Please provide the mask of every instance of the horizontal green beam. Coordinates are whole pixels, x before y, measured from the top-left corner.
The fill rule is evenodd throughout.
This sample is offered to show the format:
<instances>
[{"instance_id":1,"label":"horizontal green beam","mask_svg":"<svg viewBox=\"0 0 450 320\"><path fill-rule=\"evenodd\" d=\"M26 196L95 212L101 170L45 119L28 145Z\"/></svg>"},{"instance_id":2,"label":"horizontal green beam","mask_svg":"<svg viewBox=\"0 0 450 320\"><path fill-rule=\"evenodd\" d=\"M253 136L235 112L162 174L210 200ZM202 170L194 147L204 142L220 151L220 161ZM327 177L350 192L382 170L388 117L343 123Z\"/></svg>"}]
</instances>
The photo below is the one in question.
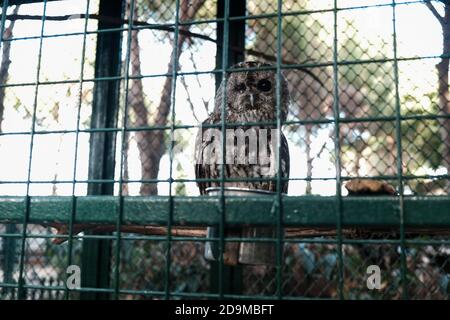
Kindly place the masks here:
<instances>
[{"instance_id":1,"label":"horizontal green beam","mask_svg":"<svg viewBox=\"0 0 450 320\"><path fill-rule=\"evenodd\" d=\"M399 217L399 201L397 197L342 197L343 226L398 226L400 222ZM336 197L300 196L298 197L283 197L283 221L286 226L298 226L323 227L334 226L338 215ZM450 197L446 196L434 197L406 197L404 202L405 210L405 226L415 227L450 227ZM274 206L275 198L269 197L226 197L226 221L230 224L276 224L277 212ZM173 222L177 225L207 225L218 224L220 220L219 199L214 197L173 197ZM131 197L124 197L123 206L123 224L145 224L166 225L169 214L169 197L164 196L144 197ZM109 196L85 196L75 198L75 223L100 223L104 224L115 223L119 213L119 197ZM50 197L30 197L29 223L69 222L72 212L73 197L54 196ZM22 223L26 206L26 197L0 197L0 223Z\"/></svg>"}]
</instances>

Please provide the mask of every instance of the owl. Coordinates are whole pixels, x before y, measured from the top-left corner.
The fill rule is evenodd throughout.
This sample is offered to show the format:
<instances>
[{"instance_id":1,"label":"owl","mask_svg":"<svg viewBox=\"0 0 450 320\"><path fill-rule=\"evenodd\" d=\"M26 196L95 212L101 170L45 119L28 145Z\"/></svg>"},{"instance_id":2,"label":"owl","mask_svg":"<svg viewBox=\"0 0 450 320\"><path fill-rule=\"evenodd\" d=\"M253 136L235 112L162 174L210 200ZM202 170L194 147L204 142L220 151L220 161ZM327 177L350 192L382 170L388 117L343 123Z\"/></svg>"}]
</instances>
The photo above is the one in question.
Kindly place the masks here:
<instances>
[{"instance_id":1,"label":"owl","mask_svg":"<svg viewBox=\"0 0 450 320\"><path fill-rule=\"evenodd\" d=\"M275 178L279 169L282 178L288 178L290 164L288 144L284 135L279 135L276 127L277 113L277 95L276 74L274 70L258 70L257 68L270 66L270 64L254 61L237 63L230 69L252 68L256 70L231 72L228 76L228 81L222 83L216 93L214 110L204 122L197 135L196 142L196 158L195 171L197 179L220 179L222 162L224 163L224 178L234 180L225 182L224 187L236 187L272 191L276 191L277 182ZM280 114L282 122L286 120L289 102L289 93L286 80L280 76L281 92ZM208 187L220 187L220 181L197 182L201 194L205 194ZM222 134L221 128L223 93L226 94L225 118L226 134ZM288 179L282 179L280 192L287 193L288 187ZM278 138L280 142L280 166L278 166ZM266 180L258 180L258 178L266 178ZM221 151L226 151L224 156Z\"/></svg>"}]
</instances>

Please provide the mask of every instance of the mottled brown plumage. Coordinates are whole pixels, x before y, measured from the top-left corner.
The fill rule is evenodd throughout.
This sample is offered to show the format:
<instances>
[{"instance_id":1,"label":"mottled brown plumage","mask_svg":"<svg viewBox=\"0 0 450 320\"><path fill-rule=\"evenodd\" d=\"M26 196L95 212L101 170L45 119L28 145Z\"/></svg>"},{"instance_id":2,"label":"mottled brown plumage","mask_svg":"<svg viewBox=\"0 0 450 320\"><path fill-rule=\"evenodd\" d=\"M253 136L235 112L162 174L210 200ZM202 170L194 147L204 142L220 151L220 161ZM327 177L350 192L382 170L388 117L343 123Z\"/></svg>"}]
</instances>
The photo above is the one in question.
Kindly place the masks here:
<instances>
[{"instance_id":1,"label":"mottled brown plumage","mask_svg":"<svg viewBox=\"0 0 450 320\"><path fill-rule=\"evenodd\" d=\"M257 70L251 71L230 72L226 84L227 89L223 90L224 81L216 92L215 107L213 111L202 125L221 124L221 120L223 97L223 91L226 93L225 124L268 122L276 123L277 118L276 87L276 72L272 70ZM276 171L267 171L270 166L278 168L276 164L276 124L244 125L237 126L227 126L227 129L241 129L245 131L252 128L260 141L260 134L267 132L267 149L271 155L269 163L264 164L259 161L255 163L248 163L228 162L224 167L224 178L231 178L242 179L242 181L226 182L224 187L235 187L276 191L276 181L245 181L246 178L276 178ZM203 178L215 179L221 176L220 154L218 152L206 153L207 148L211 148L214 137L210 141L205 135L207 128L202 128L197 135L196 144L196 161L195 170L197 179ZM280 172L283 178L289 178L289 151L286 139L281 133L280 159L281 163ZM285 121L288 110L289 96L286 80L281 76L281 89L280 120ZM259 62L243 62L231 67L235 69L267 67L271 65ZM220 187L220 182L197 182L201 194L205 194L206 187ZM282 181L280 192L287 193L288 181ZM249 153L248 139L246 139L245 150L248 159ZM258 144L258 156L261 148ZM235 147L238 140L234 140ZM229 150L225 154L229 156ZM210 163L205 164L209 159Z\"/></svg>"}]
</instances>

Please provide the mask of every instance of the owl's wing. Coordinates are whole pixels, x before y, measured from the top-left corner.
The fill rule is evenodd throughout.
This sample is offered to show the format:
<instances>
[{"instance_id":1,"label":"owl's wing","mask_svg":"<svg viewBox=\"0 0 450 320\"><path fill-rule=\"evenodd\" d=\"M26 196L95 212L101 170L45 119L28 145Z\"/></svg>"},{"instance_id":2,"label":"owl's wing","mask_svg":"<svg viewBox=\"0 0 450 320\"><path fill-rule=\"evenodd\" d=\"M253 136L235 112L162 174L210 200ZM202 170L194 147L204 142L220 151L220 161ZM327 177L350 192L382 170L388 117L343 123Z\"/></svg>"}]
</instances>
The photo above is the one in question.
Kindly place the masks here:
<instances>
[{"instance_id":1,"label":"owl's wing","mask_svg":"<svg viewBox=\"0 0 450 320\"><path fill-rule=\"evenodd\" d=\"M283 133L281 136L280 156L281 166L281 176L284 178L289 178L290 168L290 161L289 148L287 140ZM286 180L282 182L282 192L287 194L288 190L288 188L289 180Z\"/></svg>"},{"instance_id":2,"label":"owl's wing","mask_svg":"<svg viewBox=\"0 0 450 320\"><path fill-rule=\"evenodd\" d=\"M211 166L207 164L203 164L203 153L206 146L211 142L203 142L203 128L201 127L198 131L195 142L195 175L196 179L206 179L211 178ZM201 195L206 194L206 188L211 187L211 182L197 182L198 187ZM211 123L210 118L207 118L202 124L202 125Z\"/></svg>"}]
</instances>

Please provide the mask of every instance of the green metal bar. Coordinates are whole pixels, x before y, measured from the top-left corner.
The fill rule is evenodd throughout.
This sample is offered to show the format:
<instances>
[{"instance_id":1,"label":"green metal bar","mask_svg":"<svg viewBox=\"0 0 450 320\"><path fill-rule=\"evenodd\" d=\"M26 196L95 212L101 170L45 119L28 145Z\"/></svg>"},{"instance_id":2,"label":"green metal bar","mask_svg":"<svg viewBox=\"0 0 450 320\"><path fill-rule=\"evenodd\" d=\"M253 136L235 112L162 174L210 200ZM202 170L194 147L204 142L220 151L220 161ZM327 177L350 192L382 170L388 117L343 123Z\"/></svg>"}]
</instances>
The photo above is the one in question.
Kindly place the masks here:
<instances>
[{"instance_id":1,"label":"green metal bar","mask_svg":"<svg viewBox=\"0 0 450 320\"><path fill-rule=\"evenodd\" d=\"M337 63L338 59L338 0L334 0L334 6L333 17L334 21L333 34L333 101L334 127L334 147L335 159L336 181L336 195L335 199L336 203L336 217L337 239L336 239L338 259L338 295L341 300L344 298L344 267L342 245L342 236L343 210L342 197L341 190L342 186L341 177L341 159L340 136L340 123L339 98L339 67Z\"/></svg>"},{"instance_id":2,"label":"green metal bar","mask_svg":"<svg viewBox=\"0 0 450 320\"><path fill-rule=\"evenodd\" d=\"M26 292L23 287L25 283L24 274L26 247L26 238L30 209L30 188L31 184L29 182L31 178L31 172L33 156L34 138L34 133L36 122L37 104L37 100L39 87L39 83L43 42L42 38L39 39L38 61L36 75L36 82L34 92L34 96L30 139L29 154L29 158L27 172L27 179L25 203L22 220L22 233L20 250L18 288L18 299L26 299ZM44 32L45 19L47 4L44 0L40 34L41 38Z\"/></svg>"},{"instance_id":3,"label":"green metal bar","mask_svg":"<svg viewBox=\"0 0 450 320\"><path fill-rule=\"evenodd\" d=\"M362 197L342 197L343 225L392 226L398 226L400 219L398 212L398 197L379 196ZM325 197L319 196L282 197L284 212L284 226L336 226L336 216L339 211L334 196ZM404 206L408 213L404 221L406 227L448 227L450 223L450 196L409 197L404 196ZM255 224L268 225L276 223L276 216L272 212L273 197L225 197L227 210L226 216L227 224ZM196 197L174 196L173 223L185 225L213 225L219 223L219 211L216 198L204 196ZM169 196L151 196L147 197L129 196L124 198L123 223L128 224L149 224L166 225L169 212ZM119 197L111 196L84 196L76 198L77 214L74 223L105 223L112 224L116 222L119 204ZM62 222L67 223L70 219L72 208L72 196L56 196L46 197L32 196L30 200L29 223ZM16 223L21 221L26 204L24 197L5 196L0 198L0 222L5 223Z\"/></svg>"},{"instance_id":4,"label":"green metal bar","mask_svg":"<svg viewBox=\"0 0 450 320\"><path fill-rule=\"evenodd\" d=\"M396 122L396 116L383 116L381 117L344 118L339 119L341 123L381 122ZM400 120L427 120L450 119L450 115L440 114L431 114L425 115L419 114L415 115L400 116ZM335 121L331 119L318 119L314 120L292 120L284 122L284 125L326 124L331 124ZM126 128L127 132L158 130L170 130L170 126L147 126L145 127L136 127ZM258 125L276 125L276 122L247 122L243 123L227 123L225 127L230 128L245 125L251 126ZM118 132L122 130L118 128L92 128L88 129L81 129L77 132L84 133L109 132ZM215 128L221 126L218 124L206 124L204 125L174 125L174 129L187 129L204 127L202 128ZM77 130L38 130L34 132L35 135L42 134L63 134L76 133ZM16 132L0 132L0 136L9 135L28 135L32 132L26 131L18 131Z\"/></svg>"},{"instance_id":5,"label":"green metal bar","mask_svg":"<svg viewBox=\"0 0 450 320\"><path fill-rule=\"evenodd\" d=\"M246 15L244 14L230 17L230 21L241 21L262 19L277 18L277 13L264 13L266 14L250 15ZM281 17L308 15L322 13L329 13L333 12L333 8L328 9L290 11L282 13ZM220 22L223 22L223 18L219 18L215 19L199 19L181 22L178 25L189 25L208 24ZM175 26L174 23L154 23L156 24L137 25L134 29L153 29L160 30L163 28L170 28ZM392 4L386 3L385 4L381 4L358 6L351 6L340 8L338 8L338 11L345 11L366 9L373 8L387 7ZM103 30L88 31L88 34L107 32L127 31L127 28L111 28ZM78 35L84 35L80 32L74 32L72 33L45 35L43 37L56 37ZM398 2L396 6L404 5L419 4L425 2L422 0L417 1L408 1ZM39 39L37 35L32 37L24 37L12 39L13 40L20 40ZM16 4L14 0L10 0L10 5ZM41 0L34 2L43 2ZM166 30L170 32L174 30ZM208 37L201 37L204 39ZM0 3L4 3L1 0ZM55 0L48 0L51 1Z\"/></svg>"},{"instance_id":6,"label":"green metal bar","mask_svg":"<svg viewBox=\"0 0 450 320\"><path fill-rule=\"evenodd\" d=\"M118 215L116 221L116 226L115 243L116 241L115 252L114 277L113 281L114 285L114 299L117 300L119 296L120 286L119 280L120 278L120 261L121 239L122 235L120 231L120 228L122 224L124 206L123 201L124 168L125 158L125 146L127 142L126 140L128 136L126 135L128 122L129 98L128 100L129 88L129 70L131 51L131 45L133 29L133 21L135 6L136 5L135 0L131 0L129 4L129 21L132 22L128 24L125 64L125 69L124 73L125 77L125 86L123 102L124 104L124 108L123 121L121 129L121 153L120 158L119 195L119 202Z\"/></svg>"},{"instance_id":7,"label":"green metal bar","mask_svg":"<svg viewBox=\"0 0 450 320\"><path fill-rule=\"evenodd\" d=\"M225 251L225 243L224 239L225 235L226 213L227 213L226 209L224 192L225 190L225 164L226 144L225 139L226 117L227 93L226 95L227 82L228 78L225 70L229 67L229 54L228 50L229 46L229 26L230 4L230 0L224 0L223 5L223 35L222 66L223 71L221 75L222 77L221 81L224 84L222 88L221 115L221 133L222 137L221 146L222 153L221 157L220 174L220 180L221 178L219 201L220 206L219 211L220 215L219 228L219 259L218 263L219 265L218 272L219 280L218 288L219 297L223 299L224 289L224 265L223 254Z\"/></svg>"},{"instance_id":8,"label":"green metal bar","mask_svg":"<svg viewBox=\"0 0 450 320\"><path fill-rule=\"evenodd\" d=\"M3 238L2 245L2 249L4 257L2 261L3 277L3 282L8 283L13 283L14 281L13 275L16 256L15 257L16 251L17 243L16 239L12 238ZM8 0L7 0L2 3L2 12L0 32L1 41L0 42L0 48L1 50L4 41L3 37L5 28L5 24L8 6ZM6 227L6 233L17 233L18 231L17 226L13 224L8 224ZM1 293L2 296L6 295L11 291L11 299L13 299L14 290L8 290L8 288L2 288Z\"/></svg>"},{"instance_id":9,"label":"green metal bar","mask_svg":"<svg viewBox=\"0 0 450 320\"><path fill-rule=\"evenodd\" d=\"M109 286L111 243L108 241L96 240L83 241L82 263L81 270L82 277L81 286L94 287L105 288ZM95 82L93 98L91 126L95 128L117 128L117 118L119 106L119 80L113 80L106 82ZM116 132L100 133L91 133L89 163L89 179L109 179L114 178L116 139ZM95 77L110 76L120 75L121 54L121 40L122 36L120 32L99 34L97 38ZM113 18L121 19L123 15L123 1L119 0L111 1L101 0L99 6L99 14ZM102 184L88 184L88 194L104 195L113 193L113 184L109 183ZM83 293L81 299L108 299L107 295ZM99 21L98 29L114 27L115 23ZM117 220L118 206L114 211L108 213ZM77 205L77 216L80 210Z\"/></svg>"},{"instance_id":10,"label":"green metal bar","mask_svg":"<svg viewBox=\"0 0 450 320\"><path fill-rule=\"evenodd\" d=\"M231 1L229 11L229 28L228 38L229 48L223 48L217 52L222 53L223 50L228 50L228 65L215 65L218 67L230 68L232 65L245 60L245 56L244 52L245 48L246 30L246 20L231 20L236 16L241 16L246 14L246 9L247 1L241 0L243 1ZM243 267L239 265L235 266L224 266L225 279L224 282L224 294L241 294L244 288L243 281ZM219 27L218 32L223 31L223 29ZM240 48L237 52L234 48ZM218 41L218 45L222 44ZM223 153L225 156L225 149ZM228 126L227 122L225 125ZM232 237L227 238L231 239Z\"/></svg>"},{"instance_id":11,"label":"green metal bar","mask_svg":"<svg viewBox=\"0 0 450 320\"><path fill-rule=\"evenodd\" d=\"M216 90L218 90L219 86L222 81L226 81L226 73L230 66L236 63L244 60L245 36L245 21L235 21L231 23L226 19L234 16L246 14L246 1L232 1L227 4L225 0L219 0L217 3L217 16L219 17L217 25L217 37L216 70L221 72L215 72ZM210 292L235 293L240 293L242 290L242 266L227 266L218 261L211 262L210 283ZM224 133L223 126L227 127L232 124L225 123L224 118L225 111L223 107L222 122L214 127L221 128L222 136ZM225 216L225 207L220 196L218 197L219 205L223 206ZM221 175L217 182L222 182L227 181L225 177ZM219 237L219 247L222 247L223 237ZM229 49L231 47L243 49L238 51ZM224 143L222 155L225 156L225 145ZM225 106L226 101L222 101L222 106ZM207 128L205 124L202 128ZM226 140L222 138L222 143ZM223 255L219 254L220 258ZM226 99L225 94L223 98ZM220 236L220 230L218 232Z\"/></svg>"},{"instance_id":12,"label":"green metal bar","mask_svg":"<svg viewBox=\"0 0 450 320\"><path fill-rule=\"evenodd\" d=\"M276 180L278 193L275 198L231 198L224 196L224 183L241 179L225 179L222 166L221 179L173 179L173 144L174 130L198 127L194 125L175 125L175 109L173 109L171 125L150 127L127 128L127 101L125 101L125 118L123 127L101 125L96 128L80 130L78 122L76 130L59 130L37 131L35 127L36 109L35 105L31 131L15 133L7 132L0 135L26 134L31 137L28 177L26 181L0 181L0 183L27 183L27 197L0 197L0 220L9 223L23 222L24 228L21 234L16 234L10 230L1 236L7 239L22 239L19 285L10 283L0 284L4 288L19 288L20 297L24 297L25 290L40 287L26 284L23 277L26 238L51 238L51 235L34 235L27 232L26 226L32 223L59 222L69 223L69 230L73 229L73 223L115 223L117 231L124 223L161 225L169 227L167 236L143 236L138 239L166 241L167 245L165 272L163 291L148 291L120 290L119 277L120 242L124 239L136 239L118 234L112 235L58 236L69 240L68 264L71 264L73 239L102 241L117 240L116 255L115 286L100 288L95 283L77 290L91 296L129 294L156 295L167 298L178 296L193 297L229 298L256 297L239 295L228 289L231 278L220 254L217 294L178 294L170 291L170 249L172 241L217 241L223 251L225 242L239 240L244 242L256 239L225 238L225 226L248 224L277 226L277 275L277 290L273 298L284 298L281 289L282 243L324 243L337 244L339 276L338 292L341 299L345 297L343 283L343 244L389 244L401 246L401 277L404 297L407 298L406 244L449 244L450 240L406 240L405 232L406 227L419 227L442 228L450 225L450 197L409 197L404 195L403 181L409 179L449 178L449 175L424 176L402 175L402 121L414 119L426 120L447 119L449 115L421 115L401 116L398 62L424 59L419 57L409 58L397 58L396 9L400 4L419 3L424 1L395 2L379 5L339 8L335 0L334 7L319 12L334 12L333 62L312 64L283 65L281 58L282 17L290 15L312 14L312 11L290 12L285 15L281 10L281 0L277 0L277 13L262 14L256 18L274 17L278 19L276 66L271 68L277 75L277 121L273 123L280 133L280 80L281 70L290 70L302 65L311 68L325 66L333 66L334 119L291 121L285 124L334 124L336 164L336 177L292 178L288 180L336 180L336 197L285 197L280 194L281 182L287 180L278 175L273 179L250 178L245 180ZM113 138L102 146L102 172L109 171L111 178L102 176L81 181L76 180L76 159L74 169L74 179L66 181L31 181L31 167L33 152L33 140L36 134L75 133L77 146L79 132L88 132L95 136L113 137L121 130L123 147L125 132L145 130L170 130L171 137L170 156L170 179L123 180L123 153L121 159L121 174L118 180L114 178L114 157L107 158L115 153ZM363 177L371 179L394 179L400 184L400 195L396 197L342 197L342 182L357 177L346 177L341 174L340 123L395 121L397 146L397 174L389 176ZM396 116L352 119L339 117L339 67L345 65L394 62ZM338 61L337 15L345 10L392 6L394 59ZM42 34L34 39L40 39L39 63L36 82L25 84L0 84L4 87L35 85L35 104L39 86L44 84L69 83L79 83L81 87L84 82L94 81L97 89L107 87L122 80L139 79L154 77L172 77L172 105L175 105L176 78L181 75L214 74L225 82L233 56L243 56L244 52L227 50L234 45L234 35L233 24L238 23L245 26L245 21L255 18L244 14L232 14L238 2L223 0L223 18L185 22L178 19L180 1L177 0L174 28L174 37L178 39L180 26L212 22L221 22L222 35L217 41L225 51L218 51L221 68L203 72L177 72L175 60L172 72L165 74L132 77L126 72L124 76L99 76L92 79L83 79L83 65L81 71L81 78L76 80L40 82L39 77L42 40L48 36ZM346 226L399 227L401 239L391 240L347 240L342 238L342 229ZM221 194L218 198L200 197L177 197L172 194L172 183L177 182L191 182L196 181L217 181L221 183ZM121 185L132 182L169 182L170 192L168 197L123 197ZM284 226L337 227L338 234L337 239L282 239ZM170 236L170 231L175 224L190 225L220 225L220 234L218 238L203 239ZM73 183L72 197L29 197L29 190L32 183ZM119 197L108 196L100 197L75 197L75 183L88 183L92 194L112 194L112 185L117 182L120 186ZM101 37L125 31L157 28L158 25L133 27L133 21L125 28L113 28L90 32L86 31L86 16L84 38L91 33ZM210 127L220 127L223 135L226 128L243 124L227 124L225 120L225 109L226 95L224 95L221 123ZM116 87L108 92L96 92L98 99L110 98ZM67 291L64 287L50 286L40 286L45 289ZM113 123L117 115L113 111L105 122ZM46 2L44 3L42 30L44 26ZM93 118L104 116L94 111ZM2 14L2 31L6 18ZM129 60L129 44L128 40L127 67ZM3 7L7 7L8 1L2 1ZM105 50L98 50L97 54L105 54ZM115 108L119 103L112 103L110 108Z\"/></svg>"},{"instance_id":13,"label":"green metal bar","mask_svg":"<svg viewBox=\"0 0 450 320\"><path fill-rule=\"evenodd\" d=\"M397 56L396 10L396 1L392 0L392 13L393 35L394 65L395 96L396 105L395 109L396 115L396 123L395 127L397 151L397 160L396 158L399 195L399 205L398 210L399 214L400 242L401 272L402 294L403 299L408 299L407 270L406 260L405 233L405 204L404 195L403 176L402 137L401 124L402 122L400 118L401 114L401 109L399 91L399 76Z\"/></svg>"},{"instance_id":14,"label":"green metal bar","mask_svg":"<svg viewBox=\"0 0 450 320\"><path fill-rule=\"evenodd\" d=\"M169 179L123 179L123 183L158 183L162 182L166 183L175 182L183 183L192 182L221 182L220 178L203 178L199 179L177 178L172 180L168 178ZM97 184L110 183L119 183L121 180L111 179L104 179L92 180L88 179L86 180L33 180L29 181L30 184L63 184L74 183L78 184L83 183ZM397 177L392 175L381 175L379 176L341 176L341 181L347 181L357 179L380 180L396 180ZM447 174L443 175L404 175L402 180L429 180L433 179L436 180L449 179L450 175ZM226 178L224 182L242 182L244 181L249 182L276 181L278 178L253 177L249 178ZM335 177L322 177L296 177L288 178L282 177L281 181L322 181L335 180ZM26 184L28 182L23 180L19 181L12 180L10 181L0 181L0 184Z\"/></svg>"},{"instance_id":15,"label":"green metal bar","mask_svg":"<svg viewBox=\"0 0 450 320\"><path fill-rule=\"evenodd\" d=\"M285 70L292 69L310 69L320 67L324 67L333 66L333 62L325 62L321 63L302 63L285 65L281 64L281 69ZM372 63L379 64L383 63L394 62L394 58L387 58L383 59L357 60L347 61L349 60L338 61L337 66L352 65L368 64ZM428 59L436 59L449 58L450 54L441 54L443 55L420 56L397 58L397 61L418 61ZM220 74L224 70L218 69L203 71L197 71L177 72L178 76L182 76L206 74ZM122 80L125 78L121 76L115 76L113 77L99 77L83 79L83 82L96 82L116 80ZM151 74L135 76L129 76L129 79L143 79L147 78L170 77L171 73L160 73L158 74ZM72 80L39 81L39 85L78 83L77 79ZM0 84L0 87L31 86L32 86L36 83L30 82L25 83L14 83ZM275 70L275 67L260 67L259 70ZM243 70L257 70L256 68L239 68L232 71ZM448 117L445 115L438 115L442 117ZM10 39L6 39L3 41L7 41ZM226 71L230 71L228 68Z\"/></svg>"},{"instance_id":16,"label":"green metal bar","mask_svg":"<svg viewBox=\"0 0 450 320\"><path fill-rule=\"evenodd\" d=\"M172 237L171 235L173 219L173 196L172 192L173 180L173 164L174 156L173 152L175 140L174 134L175 130L174 124L176 119L175 117L176 113L176 88L177 74L179 66L178 64L179 50L181 51L183 47L179 46L180 6L180 0L176 0L175 5L176 5L175 12L175 29L173 45L172 68L171 97L171 113L170 136L169 158L170 162L169 167L169 214L167 218L166 260L164 276L164 288L165 294L164 299L169 300L171 295L170 288L170 277L171 259Z\"/></svg>"},{"instance_id":17,"label":"green metal bar","mask_svg":"<svg viewBox=\"0 0 450 320\"><path fill-rule=\"evenodd\" d=\"M68 37L71 36L80 36L84 35L84 32L73 32L71 33L64 33L58 34L58 33L47 35L43 35L43 39L50 38ZM126 31L126 28L109 28L107 29L98 30L92 31L87 31L86 34L89 35L100 34L104 33L119 32ZM7 40L10 41L20 41L35 40L41 38L38 36L24 36L22 37L11 38ZM54 0L49 0L52 1L56 1ZM63 1L61 0L56 0L59 1Z\"/></svg>"},{"instance_id":18,"label":"green metal bar","mask_svg":"<svg viewBox=\"0 0 450 320\"><path fill-rule=\"evenodd\" d=\"M228 22L228 27L229 31L228 36L228 45L226 48L223 43L224 37L224 29L223 19L218 19L217 32L217 45L222 44L222 46L217 49L216 60L216 67L214 71L216 78L216 88L218 88L222 80L223 71L231 71L230 67L235 64L244 60L245 58L244 52L245 48L245 21L238 21ZM230 2L228 19L231 20L234 16L244 15L246 11L246 1L240 1L238 2ZM217 6L218 17L224 17L224 0L219 0ZM227 52L227 65L223 64L225 49ZM241 68L244 69L250 69L246 71L256 70L254 68ZM232 50L228 47L238 48L241 50ZM212 74L209 70L206 74ZM199 72L195 72L195 74L200 74ZM232 69L236 71L240 69Z\"/></svg>"},{"instance_id":19,"label":"green metal bar","mask_svg":"<svg viewBox=\"0 0 450 320\"><path fill-rule=\"evenodd\" d=\"M121 129L121 143L120 166L119 189L119 205L118 216L116 220L116 232L115 236L116 244L114 270L114 299L118 299L120 288L120 254L122 235L120 228L122 224L123 214L123 187L124 181L123 177L124 173L125 154L124 152L126 143L127 135L126 135L128 123L128 103L130 67L131 45L133 29L133 24L135 5L136 5L135 0L131 0L129 7L129 21L132 22L128 24L127 33L127 44L125 62L125 73L124 108L123 123Z\"/></svg>"},{"instance_id":20,"label":"green metal bar","mask_svg":"<svg viewBox=\"0 0 450 320\"><path fill-rule=\"evenodd\" d=\"M20 238L20 234L18 232L18 227L14 224L7 224L6 227L6 234L14 234L16 237L3 237L2 233L2 241L3 261L2 265L3 273L3 282L6 283L14 284L14 279L13 275L14 271L14 267L16 262L16 258L17 238ZM6 295L9 291L11 294L11 299L13 299L14 291L5 289L2 291L2 295Z\"/></svg>"},{"instance_id":21,"label":"green metal bar","mask_svg":"<svg viewBox=\"0 0 450 320\"><path fill-rule=\"evenodd\" d=\"M282 36L283 32L282 25L282 0L277 0L277 32L276 39L277 43L276 64L276 115L277 143L276 147L278 151L277 154L276 194L273 208L277 216L276 223L276 234L277 238L276 249L276 295L278 299L282 299L283 295L282 288L282 275L283 261L282 261L284 245L283 238L284 233L283 230L283 205L281 193L282 188L281 183L282 182L281 175L282 168L281 163L281 138L282 134L281 127L283 125L281 121L281 106L282 100L281 96L282 88L281 76L282 50Z\"/></svg>"},{"instance_id":22,"label":"green metal bar","mask_svg":"<svg viewBox=\"0 0 450 320\"><path fill-rule=\"evenodd\" d=\"M221 297L218 294L214 294L203 292L173 292L171 296L183 298L206 298L217 299ZM120 290L119 294L131 295L148 296L152 297L159 296L164 297L165 293L164 291L148 290ZM270 295L247 295L229 294L225 294L222 296L226 299L237 299L260 300L272 300L276 298L276 296ZM91 288L83 288L74 290L74 291L81 292L101 293L106 294L115 292L113 289L102 289L93 287ZM63 291L63 287L59 286L28 285L24 287L28 289L55 290ZM302 300L306 299L311 300L330 300L326 298L315 298L299 296L285 296L284 299L295 300ZM5 284L0 284L0 287L11 287Z\"/></svg>"},{"instance_id":23,"label":"green metal bar","mask_svg":"<svg viewBox=\"0 0 450 320\"><path fill-rule=\"evenodd\" d=\"M293 10L282 13L282 17L309 15L321 13L333 13L333 8L328 9L306 10ZM230 21L239 21L263 19L277 18L277 13L262 13L264 14L250 15L239 15L230 17ZM391 6L391 3L378 3L380 4L356 6L349 6L336 9L342 11L361 10L373 8L382 8ZM135 29L152 29L161 30L161 28L167 28L174 27L175 23L155 23L147 24L141 23L136 25ZM219 22L224 22L220 17L215 19L198 19L180 22L180 25L188 25L207 24ZM416 4L420 4L424 3L424 0L417 0L413 1L407 1L397 2L397 6ZM107 29L106 31L126 31L126 28ZM10 5L16 4L14 0L10 0ZM69 33L69 35L78 34L80 33ZM64 34L59 34L59 36L64 36ZM43 2L41 0L34 2ZM56 0L48 0L52 2ZM63 19L58 21L64 21Z\"/></svg>"},{"instance_id":24,"label":"green metal bar","mask_svg":"<svg viewBox=\"0 0 450 320\"><path fill-rule=\"evenodd\" d=\"M83 37L83 42L81 56L81 63L79 79L78 103L77 110L77 116L76 133L74 151L74 161L72 185L72 210L69 223L68 234L69 232L68 245L67 268L72 265L73 247L73 223L75 219L76 211L76 198L75 194L76 188L77 164L78 160L78 150L79 142L80 124L83 86L84 64L86 52L86 32ZM86 5L86 17L89 12L90 4L90 0L87 0ZM65 293L65 299L68 300L70 296L69 295L69 290L70 289L66 288ZM87 32L88 19L85 19L84 24L84 31Z\"/></svg>"},{"instance_id":25,"label":"green metal bar","mask_svg":"<svg viewBox=\"0 0 450 320\"><path fill-rule=\"evenodd\" d=\"M214 294L203 292L173 292L171 296L182 298L201 299L208 298L212 299L216 299L220 298L218 294ZM151 297L160 296L163 298L165 293L163 291L149 290L120 290L118 293L126 295L132 295L147 296ZM272 300L277 297L273 295L254 295L224 294L224 299L232 299L261 300ZM63 291L63 287L59 286L28 285L24 288L31 289L39 289L47 291L54 290ZM113 293L113 289L102 289L91 287L93 288L85 288L73 290L79 292L86 292L101 293L105 294L109 293ZM315 298L300 296L285 296L284 299L289 300L329 300L329 298ZM4 284L0 284L0 287L9 287Z\"/></svg>"}]
</instances>

